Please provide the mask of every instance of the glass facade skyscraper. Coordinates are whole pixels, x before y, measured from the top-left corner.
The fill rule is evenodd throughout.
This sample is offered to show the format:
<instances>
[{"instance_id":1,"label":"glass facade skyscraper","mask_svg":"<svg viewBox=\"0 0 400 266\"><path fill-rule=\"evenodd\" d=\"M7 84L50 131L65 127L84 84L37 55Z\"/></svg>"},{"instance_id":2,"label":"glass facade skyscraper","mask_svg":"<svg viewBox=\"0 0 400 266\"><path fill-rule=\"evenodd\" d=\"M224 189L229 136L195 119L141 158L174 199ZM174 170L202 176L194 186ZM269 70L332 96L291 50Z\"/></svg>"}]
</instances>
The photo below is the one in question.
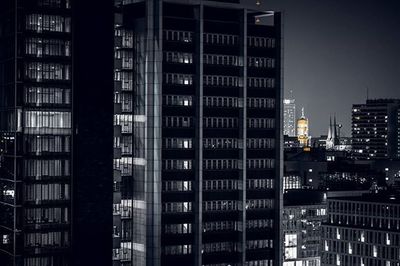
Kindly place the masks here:
<instances>
[{"instance_id":1,"label":"glass facade skyscraper","mask_svg":"<svg viewBox=\"0 0 400 266\"><path fill-rule=\"evenodd\" d=\"M1 136L1 176L0 233L2 237L1 250L11 255L6 259L1 258L3 265L14 265L12 255L18 265L67 265L67 253L71 243L69 226L71 222L71 210L70 206L71 192L72 103L71 76L71 14L69 1L36 1L15 3L15 7L10 5L15 1L6 1L2 3L1 66ZM17 9L24 10L20 13Z\"/></svg>"},{"instance_id":2,"label":"glass facade skyscraper","mask_svg":"<svg viewBox=\"0 0 400 266\"><path fill-rule=\"evenodd\" d=\"M48 266L53 265L89 265L88 261L96 265L106 256L111 265L112 243L112 204L113 76L113 23L112 2L56 0L5 0L0 2L0 195L0 265ZM101 32L92 32L93 24L102 28ZM88 13L95 5L96 13Z\"/></svg>"},{"instance_id":3,"label":"glass facade skyscraper","mask_svg":"<svg viewBox=\"0 0 400 266\"><path fill-rule=\"evenodd\" d=\"M114 244L113 255L114 265L280 265L281 159L281 54L280 13L250 10L236 1L118 1L115 28L115 55L114 180L116 189L114 193Z\"/></svg>"},{"instance_id":4,"label":"glass facade skyscraper","mask_svg":"<svg viewBox=\"0 0 400 266\"><path fill-rule=\"evenodd\" d=\"M280 265L281 255L280 235L282 158L281 143L281 17L279 13L255 10L237 1L180 1L10 0L0 2L0 262L14 266L114 265Z\"/></svg>"}]
</instances>

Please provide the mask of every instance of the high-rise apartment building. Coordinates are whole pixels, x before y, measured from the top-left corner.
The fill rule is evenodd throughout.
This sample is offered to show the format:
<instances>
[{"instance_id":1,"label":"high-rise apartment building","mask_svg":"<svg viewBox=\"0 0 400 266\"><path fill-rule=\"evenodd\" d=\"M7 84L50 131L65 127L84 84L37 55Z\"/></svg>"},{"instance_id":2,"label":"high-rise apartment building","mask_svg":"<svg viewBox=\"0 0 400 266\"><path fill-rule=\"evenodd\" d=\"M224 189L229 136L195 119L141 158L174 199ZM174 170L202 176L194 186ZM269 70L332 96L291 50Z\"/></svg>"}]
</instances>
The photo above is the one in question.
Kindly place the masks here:
<instances>
[{"instance_id":1,"label":"high-rise apartment building","mask_svg":"<svg viewBox=\"0 0 400 266\"><path fill-rule=\"evenodd\" d=\"M398 157L398 139L399 141L397 116L400 105L400 100L392 99L379 99L375 100L367 100L365 104L357 104L353 105L352 116L352 140L353 158L361 160L374 159L385 159L389 158L393 159Z\"/></svg>"},{"instance_id":2,"label":"high-rise apartment building","mask_svg":"<svg viewBox=\"0 0 400 266\"><path fill-rule=\"evenodd\" d=\"M380 194L364 194L361 196L351 196L332 198L328 198L328 206L327 210L328 216L327 222L322 227L322 266L341 265L352 266L386 265L390 266L399 264L400 256L400 252L399 248L400 244L400 206L399 195L392 195L386 191Z\"/></svg>"},{"instance_id":3,"label":"high-rise apartment building","mask_svg":"<svg viewBox=\"0 0 400 266\"><path fill-rule=\"evenodd\" d=\"M115 47L115 68L114 209L114 244L113 255L114 265L280 265L281 172L281 31L280 14L250 9L236 1L124 1L117 4Z\"/></svg>"},{"instance_id":4,"label":"high-rise apartment building","mask_svg":"<svg viewBox=\"0 0 400 266\"><path fill-rule=\"evenodd\" d=\"M112 198L113 84L113 23L112 2L101 1L39 0L1 0L0 5L0 238L0 264L9 266L102 265L112 263Z\"/></svg>"},{"instance_id":5,"label":"high-rise apartment building","mask_svg":"<svg viewBox=\"0 0 400 266\"><path fill-rule=\"evenodd\" d=\"M295 137L296 135L296 109L295 100L293 99L284 99L283 102L283 116L284 121L283 126L283 134L288 136L291 137Z\"/></svg>"}]
</instances>

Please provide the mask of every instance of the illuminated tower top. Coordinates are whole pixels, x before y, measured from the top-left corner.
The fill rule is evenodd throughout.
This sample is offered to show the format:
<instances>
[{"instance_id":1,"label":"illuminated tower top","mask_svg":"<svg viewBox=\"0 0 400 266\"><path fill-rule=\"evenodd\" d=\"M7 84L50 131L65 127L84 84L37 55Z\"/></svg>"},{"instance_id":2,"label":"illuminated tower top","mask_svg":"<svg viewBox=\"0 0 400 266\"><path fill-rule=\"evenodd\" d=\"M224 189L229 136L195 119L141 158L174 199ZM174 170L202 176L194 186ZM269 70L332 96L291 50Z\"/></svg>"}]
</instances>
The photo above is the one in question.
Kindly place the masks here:
<instances>
[{"instance_id":1,"label":"illuminated tower top","mask_svg":"<svg viewBox=\"0 0 400 266\"><path fill-rule=\"evenodd\" d=\"M300 143L300 145L304 147L308 145L309 139L309 122L307 118L305 117L304 106L302 109L301 116L297 121L297 136Z\"/></svg>"}]
</instances>

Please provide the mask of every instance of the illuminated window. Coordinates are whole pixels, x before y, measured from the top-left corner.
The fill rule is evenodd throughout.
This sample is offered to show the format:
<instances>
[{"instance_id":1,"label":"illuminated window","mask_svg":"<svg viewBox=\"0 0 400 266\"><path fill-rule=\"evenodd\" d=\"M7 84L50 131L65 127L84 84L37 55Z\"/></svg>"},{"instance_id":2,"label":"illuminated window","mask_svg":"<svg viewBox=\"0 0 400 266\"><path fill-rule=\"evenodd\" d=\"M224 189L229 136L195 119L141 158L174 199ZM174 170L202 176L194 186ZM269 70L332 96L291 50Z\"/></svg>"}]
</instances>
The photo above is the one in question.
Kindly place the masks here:
<instances>
[{"instance_id":1,"label":"illuminated window","mask_svg":"<svg viewBox=\"0 0 400 266\"><path fill-rule=\"evenodd\" d=\"M290 247L297 246L297 234L285 234L285 247Z\"/></svg>"},{"instance_id":2,"label":"illuminated window","mask_svg":"<svg viewBox=\"0 0 400 266\"><path fill-rule=\"evenodd\" d=\"M377 257L378 255L378 250L376 245L374 245L373 248L373 257Z\"/></svg>"},{"instance_id":3,"label":"illuminated window","mask_svg":"<svg viewBox=\"0 0 400 266\"><path fill-rule=\"evenodd\" d=\"M26 16L26 27L24 27L28 30L32 30L38 32L48 31L55 32L70 32L71 28L71 19L60 16L54 15L35 14L31 14Z\"/></svg>"},{"instance_id":4,"label":"illuminated window","mask_svg":"<svg viewBox=\"0 0 400 266\"><path fill-rule=\"evenodd\" d=\"M4 235L2 237L2 243L5 244L9 244L10 242L10 238L8 234Z\"/></svg>"},{"instance_id":5,"label":"illuminated window","mask_svg":"<svg viewBox=\"0 0 400 266\"><path fill-rule=\"evenodd\" d=\"M390 245L391 244L390 237L388 233L386 233L386 245Z\"/></svg>"},{"instance_id":6,"label":"illuminated window","mask_svg":"<svg viewBox=\"0 0 400 266\"><path fill-rule=\"evenodd\" d=\"M285 247L285 259L293 259L297 258L297 247Z\"/></svg>"},{"instance_id":7,"label":"illuminated window","mask_svg":"<svg viewBox=\"0 0 400 266\"><path fill-rule=\"evenodd\" d=\"M336 230L336 239L340 240L341 238L340 232L338 228Z\"/></svg>"}]
</instances>

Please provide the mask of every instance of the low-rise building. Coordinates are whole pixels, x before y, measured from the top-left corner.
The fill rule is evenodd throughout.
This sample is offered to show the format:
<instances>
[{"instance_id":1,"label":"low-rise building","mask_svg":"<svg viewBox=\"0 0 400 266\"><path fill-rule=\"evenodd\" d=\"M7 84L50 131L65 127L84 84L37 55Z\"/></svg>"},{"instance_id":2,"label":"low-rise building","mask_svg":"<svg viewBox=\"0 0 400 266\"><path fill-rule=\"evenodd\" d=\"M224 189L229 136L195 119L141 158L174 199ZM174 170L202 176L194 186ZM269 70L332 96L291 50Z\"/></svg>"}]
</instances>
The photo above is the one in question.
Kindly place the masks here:
<instances>
[{"instance_id":1,"label":"low-rise building","mask_svg":"<svg viewBox=\"0 0 400 266\"><path fill-rule=\"evenodd\" d=\"M400 266L400 195L386 191L383 193L371 193L355 196L328 198L327 203L327 209L328 219L322 226L322 254L321 261L324 266L342 265L347 266L367 266L372 265L395 266Z\"/></svg>"}]
</instances>

